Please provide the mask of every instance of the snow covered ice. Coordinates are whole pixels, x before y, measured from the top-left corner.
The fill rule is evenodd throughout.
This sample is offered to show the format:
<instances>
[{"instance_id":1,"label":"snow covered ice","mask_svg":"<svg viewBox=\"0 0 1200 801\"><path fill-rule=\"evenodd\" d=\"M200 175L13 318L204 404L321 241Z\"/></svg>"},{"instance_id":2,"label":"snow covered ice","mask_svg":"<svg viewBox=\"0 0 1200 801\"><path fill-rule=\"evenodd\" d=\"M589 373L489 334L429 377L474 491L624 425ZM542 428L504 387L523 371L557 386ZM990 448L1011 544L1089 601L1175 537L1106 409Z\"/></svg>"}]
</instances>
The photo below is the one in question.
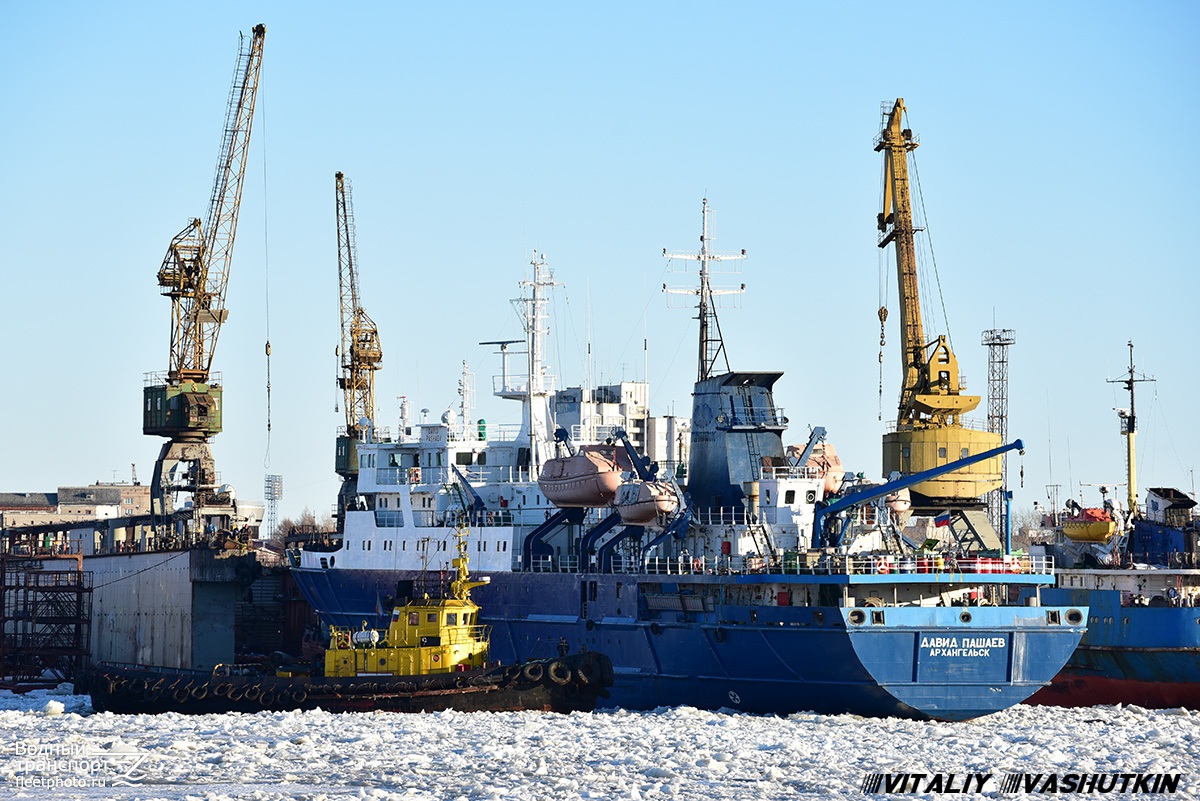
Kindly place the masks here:
<instances>
[{"instance_id":1,"label":"snow covered ice","mask_svg":"<svg viewBox=\"0 0 1200 801\"><path fill-rule=\"evenodd\" d=\"M643 712L609 711L565 716L549 713L332 714L327 712L134 716L93 713L88 698L70 695L67 687L18 695L0 691L0 798L59 799L283 800L452 801L614 799L640 800L882 798L860 792L868 773L978 773L1000 775L1019 772L1183 773L1177 797L1200 796L1200 712L1111 707L1066 709L1021 706L968 723L952 724L801 714L778 718L680 708ZM992 783L980 794L955 797L1013 798Z\"/></svg>"}]
</instances>

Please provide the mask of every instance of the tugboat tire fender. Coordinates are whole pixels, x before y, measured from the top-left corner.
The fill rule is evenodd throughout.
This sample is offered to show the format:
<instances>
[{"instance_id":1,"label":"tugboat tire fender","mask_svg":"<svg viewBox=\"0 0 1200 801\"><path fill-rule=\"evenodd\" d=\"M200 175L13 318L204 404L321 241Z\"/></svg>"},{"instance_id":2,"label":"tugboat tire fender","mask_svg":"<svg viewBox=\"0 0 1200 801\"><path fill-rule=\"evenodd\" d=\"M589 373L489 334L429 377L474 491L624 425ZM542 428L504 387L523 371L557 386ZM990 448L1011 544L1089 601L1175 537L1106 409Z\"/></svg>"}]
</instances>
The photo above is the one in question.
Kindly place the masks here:
<instances>
[{"instance_id":1,"label":"tugboat tire fender","mask_svg":"<svg viewBox=\"0 0 1200 801\"><path fill-rule=\"evenodd\" d=\"M213 697L222 698L229 696L233 688L233 685L226 683L222 683L216 685L212 690Z\"/></svg>"},{"instance_id":2,"label":"tugboat tire fender","mask_svg":"<svg viewBox=\"0 0 1200 801\"><path fill-rule=\"evenodd\" d=\"M303 704L307 699L307 692L304 687L297 687L292 690L290 697L293 703L298 704Z\"/></svg>"},{"instance_id":3,"label":"tugboat tire fender","mask_svg":"<svg viewBox=\"0 0 1200 801\"><path fill-rule=\"evenodd\" d=\"M208 683L198 685L191 690L191 697L196 700L203 700L208 694L209 690Z\"/></svg>"},{"instance_id":4,"label":"tugboat tire fender","mask_svg":"<svg viewBox=\"0 0 1200 801\"><path fill-rule=\"evenodd\" d=\"M465 677L461 676L456 676L454 683L455 688L460 689L464 688L467 683Z\"/></svg>"},{"instance_id":5,"label":"tugboat tire fender","mask_svg":"<svg viewBox=\"0 0 1200 801\"><path fill-rule=\"evenodd\" d=\"M235 702L243 699L246 690L243 687L235 686L231 688L228 694L228 699Z\"/></svg>"},{"instance_id":6,"label":"tugboat tire fender","mask_svg":"<svg viewBox=\"0 0 1200 801\"><path fill-rule=\"evenodd\" d=\"M594 661L588 660L581 663L576 672L577 679L580 684L585 685L592 683L597 677L598 671L597 666Z\"/></svg>"},{"instance_id":7,"label":"tugboat tire fender","mask_svg":"<svg viewBox=\"0 0 1200 801\"><path fill-rule=\"evenodd\" d=\"M510 682L516 678L521 674L521 668L517 665L510 665L505 667L501 678L506 682Z\"/></svg>"},{"instance_id":8,"label":"tugboat tire fender","mask_svg":"<svg viewBox=\"0 0 1200 801\"><path fill-rule=\"evenodd\" d=\"M262 707L267 708L271 706L275 703L276 697L274 690L269 688L263 691L262 691L258 698L259 703Z\"/></svg>"},{"instance_id":9,"label":"tugboat tire fender","mask_svg":"<svg viewBox=\"0 0 1200 801\"><path fill-rule=\"evenodd\" d=\"M145 680L139 677L130 681L128 685L128 690L131 695L141 695L146 688L147 684Z\"/></svg>"},{"instance_id":10,"label":"tugboat tire fender","mask_svg":"<svg viewBox=\"0 0 1200 801\"><path fill-rule=\"evenodd\" d=\"M544 668L541 662L529 662L522 669L522 675L528 681L536 683L542 680L544 673Z\"/></svg>"},{"instance_id":11,"label":"tugboat tire fender","mask_svg":"<svg viewBox=\"0 0 1200 801\"><path fill-rule=\"evenodd\" d=\"M174 701L180 704L186 703L191 697L191 687L186 685L174 689L172 693L172 697Z\"/></svg>"},{"instance_id":12,"label":"tugboat tire fender","mask_svg":"<svg viewBox=\"0 0 1200 801\"><path fill-rule=\"evenodd\" d=\"M569 666L561 661L555 660L549 665L548 676L553 683L561 686L570 683L572 672Z\"/></svg>"},{"instance_id":13,"label":"tugboat tire fender","mask_svg":"<svg viewBox=\"0 0 1200 801\"><path fill-rule=\"evenodd\" d=\"M243 695L248 701L255 701L261 694L262 690L259 685L249 685L246 689Z\"/></svg>"}]
</instances>

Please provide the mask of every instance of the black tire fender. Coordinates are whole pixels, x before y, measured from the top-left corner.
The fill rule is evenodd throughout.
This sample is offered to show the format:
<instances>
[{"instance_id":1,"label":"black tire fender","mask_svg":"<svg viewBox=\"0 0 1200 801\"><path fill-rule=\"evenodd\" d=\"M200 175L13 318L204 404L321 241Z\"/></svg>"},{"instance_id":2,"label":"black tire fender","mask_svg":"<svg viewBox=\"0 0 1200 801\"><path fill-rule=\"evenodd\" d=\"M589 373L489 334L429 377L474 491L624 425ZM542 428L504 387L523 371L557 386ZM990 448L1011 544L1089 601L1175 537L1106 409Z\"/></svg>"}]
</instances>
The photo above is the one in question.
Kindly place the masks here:
<instances>
[{"instance_id":1,"label":"black tire fender","mask_svg":"<svg viewBox=\"0 0 1200 801\"><path fill-rule=\"evenodd\" d=\"M569 683L571 679L572 673L571 668L565 663L558 660L551 662L547 671L549 678L553 683L561 686Z\"/></svg>"},{"instance_id":2,"label":"black tire fender","mask_svg":"<svg viewBox=\"0 0 1200 801\"><path fill-rule=\"evenodd\" d=\"M545 670L542 662L529 662L522 667L522 676L528 681L536 683L541 681L544 675Z\"/></svg>"}]
</instances>

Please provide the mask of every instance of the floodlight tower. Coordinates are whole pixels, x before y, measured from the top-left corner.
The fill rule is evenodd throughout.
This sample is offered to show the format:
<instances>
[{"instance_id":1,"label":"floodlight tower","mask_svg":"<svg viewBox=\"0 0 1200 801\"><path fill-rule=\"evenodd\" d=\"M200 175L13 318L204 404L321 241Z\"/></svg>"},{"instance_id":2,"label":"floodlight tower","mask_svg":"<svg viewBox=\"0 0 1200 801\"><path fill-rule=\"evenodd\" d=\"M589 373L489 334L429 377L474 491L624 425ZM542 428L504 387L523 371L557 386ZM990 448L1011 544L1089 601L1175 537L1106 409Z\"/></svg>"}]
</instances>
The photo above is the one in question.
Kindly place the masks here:
<instances>
[{"instance_id":1,"label":"floodlight tower","mask_svg":"<svg viewBox=\"0 0 1200 801\"><path fill-rule=\"evenodd\" d=\"M267 527L268 537L274 534L278 526L278 506L283 497L283 477L279 475L267 475L265 478L264 495L267 505Z\"/></svg>"},{"instance_id":2,"label":"floodlight tower","mask_svg":"<svg viewBox=\"0 0 1200 801\"><path fill-rule=\"evenodd\" d=\"M1016 342L1015 331L1011 329L989 329L982 333L982 344L988 347L988 402L987 423L988 431L999 434L1001 442L1008 442L1008 386L1009 364L1008 348ZM1004 531L1006 503L1004 495L1007 490L1007 453L1001 457L1001 487L988 493L988 514L993 527L998 531Z\"/></svg>"}]
</instances>

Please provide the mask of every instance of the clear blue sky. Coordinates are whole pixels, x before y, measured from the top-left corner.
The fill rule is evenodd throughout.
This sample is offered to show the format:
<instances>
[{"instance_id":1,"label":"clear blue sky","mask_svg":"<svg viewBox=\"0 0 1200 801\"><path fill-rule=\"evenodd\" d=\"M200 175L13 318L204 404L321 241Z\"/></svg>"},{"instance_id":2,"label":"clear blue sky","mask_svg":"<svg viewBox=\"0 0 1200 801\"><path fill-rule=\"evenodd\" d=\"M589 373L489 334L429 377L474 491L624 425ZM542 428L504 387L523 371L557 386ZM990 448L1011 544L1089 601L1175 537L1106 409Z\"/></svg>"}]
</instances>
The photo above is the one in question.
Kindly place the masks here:
<instances>
[{"instance_id":1,"label":"clear blue sky","mask_svg":"<svg viewBox=\"0 0 1200 801\"><path fill-rule=\"evenodd\" d=\"M333 173L352 178L365 306L380 328L385 357L378 385L381 423L394 425L399 394L437 414L453 405L463 358L475 373L481 417L511 421L516 406L487 397L499 360L477 342L520 336L510 304L534 248L545 251L559 281L550 366L564 384L581 383L589 308L597 377L642 378L645 330L654 410L686 413L695 367L695 321L668 305L660 285L686 285L688 276L668 274L660 251L696 248L702 197L716 210L717 251L747 250L744 298L720 317L735 369L785 371L776 394L801 442L811 424L825 425L847 464L877 476L884 422L893 416L900 378L894 297L880 401L877 312L881 269L896 284L875 246L881 159L872 149L882 102L904 96L922 145L916 154L943 297L925 297L930 336L948 328L972 391L987 394L982 329L1011 327L1010 434L1024 438L1029 453L1011 464L1018 508L1045 497L1045 485L1120 481L1124 460L1115 412L1130 339L1141 369L1158 380L1139 394L1141 484L1191 487L1200 447L1198 422L1196 206L1200 5L1191 2L921 3L757 3L334 4L222 2L198 4L5 3L0 11L0 165L0 273L3 277L0 491L51 491L57 486L149 476L162 440L141 435L142 373L167 368L169 307L154 278L170 238L206 208L240 31L266 24L265 61L223 330L213 366L225 375L225 431L213 441L219 470L244 498L261 498L265 473L284 475L282 516L333 508L338 302ZM272 431L268 440L264 345L270 320Z\"/></svg>"}]
</instances>

